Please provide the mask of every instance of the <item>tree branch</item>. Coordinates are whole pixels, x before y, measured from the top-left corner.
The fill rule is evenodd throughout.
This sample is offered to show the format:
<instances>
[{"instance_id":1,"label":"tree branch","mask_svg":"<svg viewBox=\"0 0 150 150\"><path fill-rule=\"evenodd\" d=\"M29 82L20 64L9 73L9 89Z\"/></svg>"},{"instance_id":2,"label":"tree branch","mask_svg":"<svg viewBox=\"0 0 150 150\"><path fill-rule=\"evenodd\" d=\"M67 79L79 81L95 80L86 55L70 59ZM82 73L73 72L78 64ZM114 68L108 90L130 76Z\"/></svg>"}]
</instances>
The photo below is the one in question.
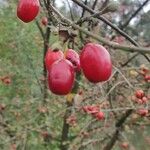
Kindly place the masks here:
<instances>
[{"instance_id":1,"label":"tree branch","mask_svg":"<svg viewBox=\"0 0 150 150\"><path fill-rule=\"evenodd\" d=\"M105 23L113 29L119 33L127 39L133 44L136 46L139 46L137 42L133 40L130 36L120 29L115 25L114 25L104 17L102 16L98 16L95 18L97 18ZM79 5L79 6L83 8L92 14L95 14L96 12L90 8L88 6L77 0L71 0L74 2Z\"/></svg>"},{"instance_id":2,"label":"tree branch","mask_svg":"<svg viewBox=\"0 0 150 150\"><path fill-rule=\"evenodd\" d=\"M88 35L102 43L111 47L115 49L121 49L125 51L133 52L148 53L150 54L150 50L149 48L141 47L132 46L124 45L120 45L117 43L109 41L101 37L90 32L85 29L84 29L81 27L72 22L68 19L63 16L60 12L51 5L50 6L51 8L55 13L61 20L62 22L66 23L71 26L78 30L83 32L83 33Z\"/></svg>"},{"instance_id":3,"label":"tree branch","mask_svg":"<svg viewBox=\"0 0 150 150\"><path fill-rule=\"evenodd\" d=\"M68 103L67 106L67 108L64 116L63 127L62 131L61 142L60 149L63 150L67 150L68 148L68 142L67 144L69 129L69 124L67 123L67 119L70 115L71 114L71 110L69 109L68 108L72 106L72 103Z\"/></svg>"},{"instance_id":4,"label":"tree branch","mask_svg":"<svg viewBox=\"0 0 150 150\"><path fill-rule=\"evenodd\" d=\"M138 14L149 1L150 0L146 0L142 3L144 4L140 4L142 5L132 14L124 24L119 27L122 29L124 29L127 25L128 27L128 25L133 18Z\"/></svg>"},{"instance_id":5,"label":"tree branch","mask_svg":"<svg viewBox=\"0 0 150 150\"><path fill-rule=\"evenodd\" d=\"M120 118L116 124L116 130L111 139L104 148L103 150L111 150L115 144L118 139L118 138L120 131L120 130L128 117L132 114L133 110L131 109L129 110L127 110L125 114Z\"/></svg>"},{"instance_id":6,"label":"tree branch","mask_svg":"<svg viewBox=\"0 0 150 150\"><path fill-rule=\"evenodd\" d=\"M40 32L43 39L45 38L44 32L43 31L37 19L35 22Z\"/></svg>"}]
</instances>

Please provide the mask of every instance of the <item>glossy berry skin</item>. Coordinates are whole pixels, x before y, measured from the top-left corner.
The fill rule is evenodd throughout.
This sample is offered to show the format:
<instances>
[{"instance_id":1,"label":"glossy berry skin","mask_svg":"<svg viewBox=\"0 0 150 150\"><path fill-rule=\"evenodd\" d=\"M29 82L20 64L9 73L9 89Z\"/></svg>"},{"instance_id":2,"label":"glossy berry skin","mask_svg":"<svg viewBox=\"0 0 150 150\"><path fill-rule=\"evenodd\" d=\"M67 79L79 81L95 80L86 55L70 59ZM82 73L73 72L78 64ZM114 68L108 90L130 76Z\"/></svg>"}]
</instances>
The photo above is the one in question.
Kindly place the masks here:
<instances>
[{"instance_id":1,"label":"glossy berry skin","mask_svg":"<svg viewBox=\"0 0 150 150\"><path fill-rule=\"evenodd\" d=\"M111 60L110 55L106 49L102 46L98 44L91 43L87 43L83 48L81 53L80 58L81 67L86 78L90 81L94 83L100 82L108 80L111 75L112 69L112 64Z\"/></svg>"},{"instance_id":2,"label":"glossy berry skin","mask_svg":"<svg viewBox=\"0 0 150 150\"><path fill-rule=\"evenodd\" d=\"M47 17L43 17L41 21L41 23L45 26L47 26L48 22L48 21Z\"/></svg>"},{"instance_id":3,"label":"glossy berry skin","mask_svg":"<svg viewBox=\"0 0 150 150\"><path fill-rule=\"evenodd\" d=\"M30 22L35 19L36 16L38 15L40 6L39 1L40 0L19 0L19 2L17 8L17 15L19 19L26 23Z\"/></svg>"},{"instance_id":4,"label":"glossy berry skin","mask_svg":"<svg viewBox=\"0 0 150 150\"><path fill-rule=\"evenodd\" d=\"M54 62L58 60L63 58L64 56L63 52L62 51L57 49L55 50L48 49L45 57L45 65L47 70L49 70L49 69Z\"/></svg>"},{"instance_id":5,"label":"glossy berry skin","mask_svg":"<svg viewBox=\"0 0 150 150\"><path fill-rule=\"evenodd\" d=\"M68 94L72 90L74 82L75 75L73 66L69 61L65 59L62 59L52 64L48 73L48 81L49 89L55 94L60 95L64 95Z\"/></svg>"},{"instance_id":6,"label":"glossy berry skin","mask_svg":"<svg viewBox=\"0 0 150 150\"><path fill-rule=\"evenodd\" d=\"M77 52L71 49L68 49L66 53L66 59L70 61L73 65L75 69L75 71L79 72L81 69L80 62L80 58Z\"/></svg>"}]
</instances>

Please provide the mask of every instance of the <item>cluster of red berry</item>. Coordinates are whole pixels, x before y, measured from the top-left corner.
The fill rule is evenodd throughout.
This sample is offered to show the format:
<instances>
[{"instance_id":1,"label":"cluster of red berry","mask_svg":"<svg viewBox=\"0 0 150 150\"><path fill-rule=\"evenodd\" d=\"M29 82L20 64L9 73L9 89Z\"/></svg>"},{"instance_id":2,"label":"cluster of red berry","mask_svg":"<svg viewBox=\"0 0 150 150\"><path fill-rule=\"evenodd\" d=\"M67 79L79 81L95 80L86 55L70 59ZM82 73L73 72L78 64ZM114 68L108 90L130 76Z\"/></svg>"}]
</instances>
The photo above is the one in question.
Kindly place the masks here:
<instances>
[{"instance_id":1,"label":"cluster of red berry","mask_svg":"<svg viewBox=\"0 0 150 150\"><path fill-rule=\"evenodd\" d=\"M105 117L103 112L101 111L100 110L99 106L86 105L88 106L83 106L82 108L85 113L92 115L92 117L96 118L98 120L103 120Z\"/></svg>"},{"instance_id":2,"label":"cluster of red berry","mask_svg":"<svg viewBox=\"0 0 150 150\"><path fill-rule=\"evenodd\" d=\"M139 72L143 77L145 81L146 82L150 82L150 71L147 67L143 66L144 67L141 67Z\"/></svg>"},{"instance_id":3,"label":"cluster of red berry","mask_svg":"<svg viewBox=\"0 0 150 150\"><path fill-rule=\"evenodd\" d=\"M72 90L74 83L76 72L80 72L82 68L83 73L87 79L91 82L96 83L108 80L111 75L112 69L112 65L110 56L108 52L103 46L97 44L91 43L87 43L83 48L79 57L78 53L71 49L68 49L65 53L64 55L61 50L57 49L53 49L55 50L48 49L45 59L45 63L48 73L48 81L49 89L54 93L59 95L63 95L67 94Z\"/></svg>"},{"instance_id":4,"label":"cluster of red berry","mask_svg":"<svg viewBox=\"0 0 150 150\"><path fill-rule=\"evenodd\" d=\"M134 96L132 96L132 100L136 103L141 104L147 104L149 99L150 99L148 95L147 97L143 90L139 89L138 91L137 89ZM141 108L137 110L137 113L141 116L147 116L148 112L148 109L146 108Z\"/></svg>"},{"instance_id":5,"label":"cluster of red berry","mask_svg":"<svg viewBox=\"0 0 150 150\"><path fill-rule=\"evenodd\" d=\"M146 104L148 102L149 96L146 96L143 90L142 89L136 90L134 97L133 95L132 97L132 100L137 103L140 104Z\"/></svg>"}]
</instances>

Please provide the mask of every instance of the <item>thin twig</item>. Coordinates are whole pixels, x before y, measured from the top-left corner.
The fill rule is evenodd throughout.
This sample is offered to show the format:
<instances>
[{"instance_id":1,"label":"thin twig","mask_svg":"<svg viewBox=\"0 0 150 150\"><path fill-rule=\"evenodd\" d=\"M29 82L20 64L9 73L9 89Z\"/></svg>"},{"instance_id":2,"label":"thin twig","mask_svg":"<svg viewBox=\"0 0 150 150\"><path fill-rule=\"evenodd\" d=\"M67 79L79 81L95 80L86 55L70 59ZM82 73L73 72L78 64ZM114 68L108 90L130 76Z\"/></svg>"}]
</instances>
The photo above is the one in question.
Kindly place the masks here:
<instances>
[{"instance_id":1,"label":"thin twig","mask_svg":"<svg viewBox=\"0 0 150 150\"><path fill-rule=\"evenodd\" d=\"M127 39L133 44L135 45L135 42L137 46L138 45L136 41L133 40L130 36L120 29L115 25L113 24L108 20L104 17L102 16L98 16L97 18L105 23L113 29L119 33ZM88 11L89 13L93 14L97 13L95 11L88 7L88 6L77 0L71 0L80 6L81 7Z\"/></svg>"},{"instance_id":2,"label":"thin twig","mask_svg":"<svg viewBox=\"0 0 150 150\"><path fill-rule=\"evenodd\" d=\"M128 27L128 25L133 18L138 14L149 1L150 0L146 0L142 3L144 4L140 4L142 5L132 14L124 24L119 27L122 29L124 29L127 25Z\"/></svg>"},{"instance_id":3,"label":"thin twig","mask_svg":"<svg viewBox=\"0 0 150 150\"><path fill-rule=\"evenodd\" d=\"M111 47L115 49L121 49L125 51L133 52L148 53L150 54L150 50L149 48L141 47L132 46L124 45L120 45L117 43L109 41L101 37L90 32L75 24L68 19L63 16L58 10L51 5L50 6L51 8L55 13L61 20L61 21L66 23L71 26L83 32L83 33L88 35L102 43Z\"/></svg>"},{"instance_id":4,"label":"thin twig","mask_svg":"<svg viewBox=\"0 0 150 150\"><path fill-rule=\"evenodd\" d=\"M123 114L121 118L120 118L116 124L116 130L113 135L111 139L106 145L103 150L111 150L112 148L115 144L118 139L118 138L121 128L128 117L132 114L133 110L132 109L128 109L130 110L127 110L125 114Z\"/></svg>"},{"instance_id":5,"label":"thin twig","mask_svg":"<svg viewBox=\"0 0 150 150\"><path fill-rule=\"evenodd\" d=\"M69 2L69 0L67 0L67 3L70 11L70 15L73 22L74 20L74 18L71 6Z\"/></svg>"},{"instance_id":6,"label":"thin twig","mask_svg":"<svg viewBox=\"0 0 150 150\"><path fill-rule=\"evenodd\" d=\"M44 32L39 23L37 19L35 22L40 32L43 39L44 39L45 35L44 36Z\"/></svg>"}]
</instances>

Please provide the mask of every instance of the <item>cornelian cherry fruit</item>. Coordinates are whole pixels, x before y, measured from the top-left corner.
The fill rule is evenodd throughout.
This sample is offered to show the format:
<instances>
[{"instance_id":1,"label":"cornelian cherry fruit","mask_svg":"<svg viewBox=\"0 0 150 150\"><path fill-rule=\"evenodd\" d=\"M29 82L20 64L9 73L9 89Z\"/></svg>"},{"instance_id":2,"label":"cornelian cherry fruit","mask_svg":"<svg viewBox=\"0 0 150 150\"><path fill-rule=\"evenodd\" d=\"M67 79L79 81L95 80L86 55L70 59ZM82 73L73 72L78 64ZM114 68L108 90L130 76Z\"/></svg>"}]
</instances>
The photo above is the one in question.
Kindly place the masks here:
<instances>
[{"instance_id":1,"label":"cornelian cherry fruit","mask_svg":"<svg viewBox=\"0 0 150 150\"><path fill-rule=\"evenodd\" d=\"M109 52L102 46L98 44L91 43L87 43L83 48L81 53L80 58L81 67L86 78L90 81L94 83L100 82L108 80L111 75L112 69L112 64Z\"/></svg>"},{"instance_id":2,"label":"cornelian cherry fruit","mask_svg":"<svg viewBox=\"0 0 150 150\"><path fill-rule=\"evenodd\" d=\"M35 18L38 14L39 13L40 5L39 0L19 0L19 2L17 8L17 15L19 19L26 23L30 22L35 19Z\"/></svg>"},{"instance_id":3,"label":"cornelian cherry fruit","mask_svg":"<svg viewBox=\"0 0 150 150\"><path fill-rule=\"evenodd\" d=\"M60 59L62 60L59 60L52 64L52 65L49 70L48 75L48 81L49 89L55 94L60 95L64 95L68 94L72 90L74 83L75 74L73 66L69 61L65 59Z\"/></svg>"},{"instance_id":4,"label":"cornelian cherry fruit","mask_svg":"<svg viewBox=\"0 0 150 150\"><path fill-rule=\"evenodd\" d=\"M63 52L62 51L58 49L52 50L49 48L47 51L45 58L45 65L47 70L49 70L49 69L54 62L58 60L63 58L64 56Z\"/></svg>"}]
</instances>

